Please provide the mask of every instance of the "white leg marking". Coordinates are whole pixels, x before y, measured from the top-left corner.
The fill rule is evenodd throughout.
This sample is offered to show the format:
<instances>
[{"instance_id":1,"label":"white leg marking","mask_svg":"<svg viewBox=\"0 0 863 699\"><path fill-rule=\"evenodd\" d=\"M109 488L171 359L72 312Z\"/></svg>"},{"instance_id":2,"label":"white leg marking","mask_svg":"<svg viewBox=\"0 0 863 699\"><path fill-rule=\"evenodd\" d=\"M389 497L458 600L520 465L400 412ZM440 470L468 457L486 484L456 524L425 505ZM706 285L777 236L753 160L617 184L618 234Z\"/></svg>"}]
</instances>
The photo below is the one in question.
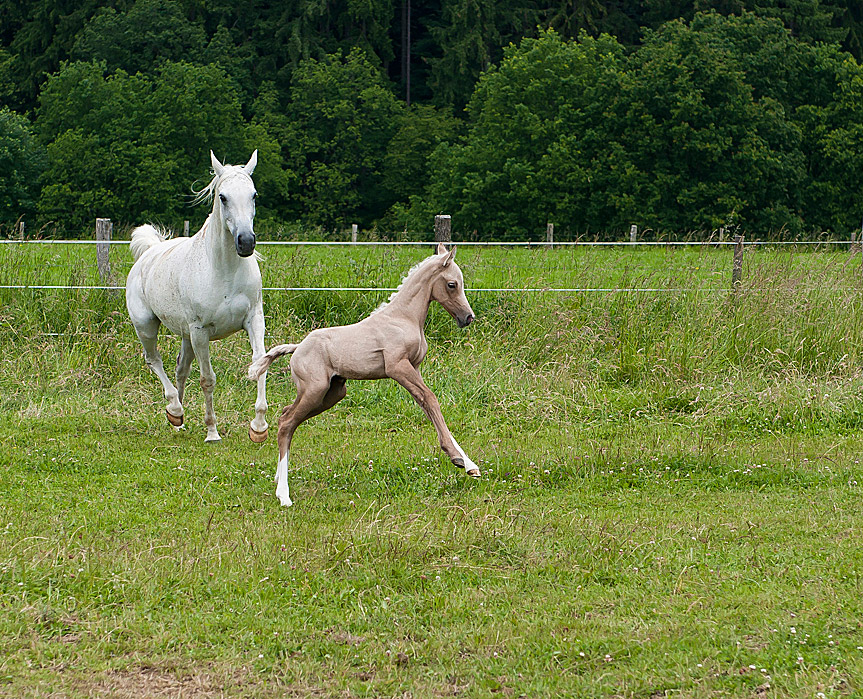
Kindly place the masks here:
<instances>
[{"instance_id":1,"label":"white leg marking","mask_svg":"<svg viewBox=\"0 0 863 699\"><path fill-rule=\"evenodd\" d=\"M288 456L287 454L279 461L276 476L276 494L283 506L289 507L293 504L289 494L289 489L287 477L288 467Z\"/></svg>"},{"instance_id":2,"label":"white leg marking","mask_svg":"<svg viewBox=\"0 0 863 699\"><path fill-rule=\"evenodd\" d=\"M474 477L480 477L480 471L478 467L466 454L456 441L454 437L452 437L452 441L457 450L459 451L464 461L464 467L467 474Z\"/></svg>"}]
</instances>

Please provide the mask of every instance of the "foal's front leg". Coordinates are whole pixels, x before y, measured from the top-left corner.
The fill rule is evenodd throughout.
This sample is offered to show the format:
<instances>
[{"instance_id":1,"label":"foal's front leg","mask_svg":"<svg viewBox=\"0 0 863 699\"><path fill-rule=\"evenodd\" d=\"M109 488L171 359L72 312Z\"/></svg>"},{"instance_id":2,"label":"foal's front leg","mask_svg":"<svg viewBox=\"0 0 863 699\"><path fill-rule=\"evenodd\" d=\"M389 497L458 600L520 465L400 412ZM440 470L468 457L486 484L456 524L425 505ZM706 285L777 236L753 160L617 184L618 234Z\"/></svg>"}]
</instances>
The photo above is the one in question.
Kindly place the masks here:
<instances>
[{"instance_id":1,"label":"foal's front leg","mask_svg":"<svg viewBox=\"0 0 863 699\"><path fill-rule=\"evenodd\" d=\"M200 368L201 377L200 382L205 398L205 424L207 428L207 436L204 442L220 442L221 438L217 429L215 412L213 406L213 395L216 379L211 363L209 349L209 335L199 329L192 329L190 336L191 343Z\"/></svg>"},{"instance_id":2,"label":"foal's front leg","mask_svg":"<svg viewBox=\"0 0 863 699\"><path fill-rule=\"evenodd\" d=\"M465 469L468 476L477 477L481 476L479 468L464 452L453 437L447 426L442 414L439 403L435 395L424 382L419 372L408 360L404 359L391 366L387 365L387 374L401 385L406 388L432 422L437 432L441 448L447 455L455 466Z\"/></svg>"},{"instance_id":3,"label":"foal's front leg","mask_svg":"<svg viewBox=\"0 0 863 699\"><path fill-rule=\"evenodd\" d=\"M252 441L256 443L264 442L268 435L268 425L266 419L266 412L268 408L266 397L266 371L257 379L257 396L255 406L255 416L250 423L249 436ZM265 324L262 306L258 306L247 322L246 326L252 350L252 362L257 361L265 352L264 338L265 332Z\"/></svg>"}]
</instances>

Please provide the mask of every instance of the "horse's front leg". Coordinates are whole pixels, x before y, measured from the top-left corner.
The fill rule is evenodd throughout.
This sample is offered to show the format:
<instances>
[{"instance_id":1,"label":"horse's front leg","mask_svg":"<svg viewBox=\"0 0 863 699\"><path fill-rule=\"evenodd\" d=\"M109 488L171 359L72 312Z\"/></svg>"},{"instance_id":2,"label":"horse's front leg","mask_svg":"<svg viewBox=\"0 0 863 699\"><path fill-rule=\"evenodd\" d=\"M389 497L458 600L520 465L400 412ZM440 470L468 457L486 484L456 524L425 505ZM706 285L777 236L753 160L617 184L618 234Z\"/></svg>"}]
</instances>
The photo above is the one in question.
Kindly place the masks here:
<instances>
[{"instance_id":1,"label":"horse's front leg","mask_svg":"<svg viewBox=\"0 0 863 699\"><path fill-rule=\"evenodd\" d=\"M264 442L268 435L268 425L266 419L268 404L266 398L266 371L257 379L257 396L255 406L255 416L250 423L249 436L252 441L256 443ZM248 320L246 326L252 350L252 358L253 362L260 358L265 352L264 336L265 332L265 324L262 305L258 305Z\"/></svg>"},{"instance_id":2,"label":"horse's front leg","mask_svg":"<svg viewBox=\"0 0 863 699\"><path fill-rule=\"evenodd\" d=\"M388 375L395 380L407 390L419 405L433 424L438 434L440 446L455 466L465 469L468 476L477 477L481 476L479 468L466 454L453 437L443 417L438 400L435 395L424 382L419 372L408 360L404 359L398 362L387 364L386 370Z\"/></svg>"},{"instance_id":3,"label":"horse's front leg","mask_svg":"<svg viewBox=\"0 0 863 699\"><path fill-rule=\"evenodd\" d=\"M216 379L211 363L209 349L209 335L199 329L192 329L190 336L191 344L199 365L201 376L200 382L205 398L205 423L207 430L206 442L220 442L221 438L217 429L215 412L213 406L213 395Z\"/></svg>"}]
</instances>

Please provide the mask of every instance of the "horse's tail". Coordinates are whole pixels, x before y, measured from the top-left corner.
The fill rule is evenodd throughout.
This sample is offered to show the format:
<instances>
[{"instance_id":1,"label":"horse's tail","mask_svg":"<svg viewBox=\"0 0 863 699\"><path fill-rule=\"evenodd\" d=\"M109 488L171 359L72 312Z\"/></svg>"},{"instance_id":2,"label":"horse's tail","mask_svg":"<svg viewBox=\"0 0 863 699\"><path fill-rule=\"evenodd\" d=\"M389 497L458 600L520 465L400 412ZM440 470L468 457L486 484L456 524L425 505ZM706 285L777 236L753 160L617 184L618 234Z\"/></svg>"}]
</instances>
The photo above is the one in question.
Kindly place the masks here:
<instances>
[{"instance_id":1,"label":"horse's tail","mask_svg":"<svg viewBox=\"0 0 863 699\"><path fill-rule=\"evenodd\" d=\"M134 229L131 235L131 242L130 247L134 260L138 260L147 249L164 241L167 236L162 232L150 224L145 224Z\"/></svg>"},{"instance_id":2,"label":"horse's tail","mask_svg":"<svg viewBox=\"0 0 863 699\"><path fill-rule=\"evenodd\" d=\"M297 348L299 344L283 344L272 348L264 355L249 366L247 376L249 380L256 381L265 373L273 362L280 357L288 354L292 354Z\"/></svg>"}]
</instances>

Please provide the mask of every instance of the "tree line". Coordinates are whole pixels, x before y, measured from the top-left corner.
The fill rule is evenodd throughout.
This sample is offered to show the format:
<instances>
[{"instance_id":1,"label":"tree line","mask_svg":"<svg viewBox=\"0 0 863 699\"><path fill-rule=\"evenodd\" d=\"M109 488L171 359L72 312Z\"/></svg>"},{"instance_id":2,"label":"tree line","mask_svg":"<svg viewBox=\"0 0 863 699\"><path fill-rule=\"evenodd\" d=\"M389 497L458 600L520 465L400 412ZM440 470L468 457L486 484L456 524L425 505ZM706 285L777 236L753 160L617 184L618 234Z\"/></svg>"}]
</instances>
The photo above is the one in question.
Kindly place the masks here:
<instances>
[{"instance_id":1,"label":"tree line","mask_svg":"<svg viewBox=\"0 0 863 699\"><path fill-rule=\"evenodd\" d=\"M190 218L188 185L206 183L209 148L226 162L243 161L258 148L259 221L294 223L333 232L352 223L386 232L425 236L434 213L450 213L458 236L504 239L538 238L551 221L562 236L615 234L635 223L661 233L737 228L762 235L849 231L859 225L863 174L863 117L859 115L863 86L863 6L852 0L576 0L552 2L441 0L423 3L343 0L237 4L216 0L0 1L0 227L24 217L33 225L55 220L71 237L87 229L98 215L126 224Z\"/></svg>"}]
</instances>

